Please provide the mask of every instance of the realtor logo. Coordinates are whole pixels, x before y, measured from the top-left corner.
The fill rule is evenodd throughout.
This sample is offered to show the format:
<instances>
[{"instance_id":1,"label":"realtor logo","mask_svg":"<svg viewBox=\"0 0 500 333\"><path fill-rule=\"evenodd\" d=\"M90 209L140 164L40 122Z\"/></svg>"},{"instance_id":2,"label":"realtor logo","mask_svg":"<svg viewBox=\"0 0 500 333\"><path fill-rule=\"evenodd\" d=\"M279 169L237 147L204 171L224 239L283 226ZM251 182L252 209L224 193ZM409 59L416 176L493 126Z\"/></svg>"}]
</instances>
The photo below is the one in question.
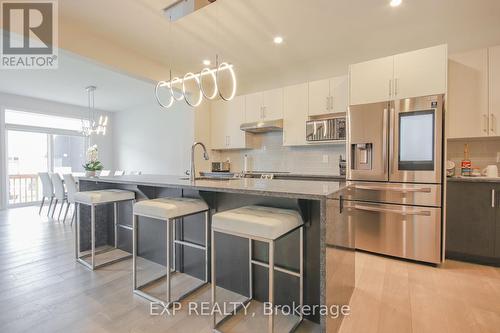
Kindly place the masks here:
<instances>
[{"instance_id":1,"label":"realtor logo","mask_svg":"<svg viewBox=\"0 0 500 333\"><path fill-rule=\"evenodd\" d=\"M57 68L58 62L58 46L57 19L58 17L56 1L39 1L35 0L30 2L18 1L1 1L2 34L1 51L1 69L53 69Z\"/></svg>"}]
</instances>

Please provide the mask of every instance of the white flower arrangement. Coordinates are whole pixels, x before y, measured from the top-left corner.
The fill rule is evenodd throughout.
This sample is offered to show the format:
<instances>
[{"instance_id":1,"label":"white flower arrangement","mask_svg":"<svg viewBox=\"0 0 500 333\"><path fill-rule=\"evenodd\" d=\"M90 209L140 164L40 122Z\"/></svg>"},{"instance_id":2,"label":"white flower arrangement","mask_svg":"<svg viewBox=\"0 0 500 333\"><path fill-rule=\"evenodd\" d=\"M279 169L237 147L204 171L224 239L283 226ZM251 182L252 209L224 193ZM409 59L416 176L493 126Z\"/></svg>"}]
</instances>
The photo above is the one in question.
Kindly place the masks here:
<instances>
[{"instance_id":1,"label":"white flower arrangement","mask_svg":"<svg viewBox=\"0 0 500 333\"><path fill-rule=\"evenodd\" d=\"M87 171L98 171L103 169L103 165L102 164L98 159L98 148L96 144L92 146L87 149L86 159L87 157L87 163L83 165L84 169Z\"/></svg>"}]
</instances>

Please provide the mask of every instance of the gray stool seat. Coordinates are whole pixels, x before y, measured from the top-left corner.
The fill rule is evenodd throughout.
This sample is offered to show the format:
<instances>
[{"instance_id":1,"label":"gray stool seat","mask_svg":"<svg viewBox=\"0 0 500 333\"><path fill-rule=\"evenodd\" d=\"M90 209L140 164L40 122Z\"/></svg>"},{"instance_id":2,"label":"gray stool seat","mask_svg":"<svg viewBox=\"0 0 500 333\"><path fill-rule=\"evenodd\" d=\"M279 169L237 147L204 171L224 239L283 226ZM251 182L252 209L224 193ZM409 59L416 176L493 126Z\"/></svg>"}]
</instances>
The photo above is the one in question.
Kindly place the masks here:
<instances>
[{"instance_id":1,"label":"gray stool seat","mask_svg":"<svg viewBox=\"0 0 500 333\"><path fill-rule=\"evenodd\" d=\"M208 206L203 200L190 198L157 198L159 199L146 200L140 201L134 204L134 214L137 215L149 217L162 220L166 220L178 217L179 216L184 216L208 210Z\"/></svg>"},{"instance_id":2,"label":"gray stool seat","mask_svg":"<svg viewBox=\"0 0 500 333\"><path fill-rule=\"evenodd\" d=\"M138 295L154 302L161 302L169 306L182 299L203 286L208 283L209 229L209 208L205 201L200 199L180 197L174 198L160 198L136 202L133 207L133 292ZM139 242L138 241L138 216L141 216L157 220L166 222L166 274L139 285L137 281L138 268L137 267ZM171 294L171 277L174 273L178 273L176 266L176 245L184 246L203 251L205 266L205 277L203 281L187 291L173 301ZM183 219L185 217L202 213L205 215L204 223L205 235L205 241L203 245L198 244L182 239L182 233L180 234L181 239L177 239L176 226L176 222ZM166 299L161 299L145 291L147 286L166 277L166 286L167 292Z\"/></svg>"},{"instance_id":3,"label":"gray stool seat","mask_svg":"<svg viewBox=\"0 0 500 333\"><path fill-rule=\"evenodd\" d=\"M107 190L83 191L74 193L74 201L76 206L77 216L77 222L75 236L75 254L77 261L92 270L107 265L130 258L132 254L118 249L118 226L127 229L131 228L118 223L118 202L135 201L135 192L117 189L105 189ZM96 252L96 206L104 205L113 203L114 229L114 247L110 249ZM91 220L91 239L90 254L81 255L80 250L80 205L90 206ZM114 256L107 255L107 259L100 264L96 264L96 255L114 251ZM90 256L90 263L84 259Z\"/></svg>"},{"instance_id":4,"label":"gray stool seat","mask_svg":"<svg viewBox=\"0 0 500 333\"><path fill-rule=\"evenodd\" d=\"M268 302L274 307L274 270L299 278L299 305L301 310L303 305L303 292L304 270L303 257L304 241L304 223L301 215L295 210L261 206L246 206L214 214L212 218L212 237L211 261L212 265L211 278L211 290L212 306L215 307L216 299L216 261L215 257L216 251L215 232L248 238L249 268L249 296L241 306L251 301L253 297L253 265L257 265L268 269ZM299 267L297 271L275 265L274 254L276 241L297 230L299 231ZM253 259L252 240L268 243L269 250L268 263ZM274 329L274 314L269 314L268 319L268 333L272 333ZM214 331L228 316L218 322L215 311L212 320L212 327ZM292 332L303 320L303 316L300 312L299 319L291 329Z\"/></svg>"},{"instance_id":5,"label":"gray stool seat","mask_svg":"<svg viewBox=\"0 0 500 333\"><path fill-rule=\"evenodd\" d=\"M298 212L292 210L260 206L247 206L215 214L213 218L212 224L218 231L244 235L274 240L303 224L302 218Z\"/></svg>"},{"instance_id":6,"label":"gray stool seat","mask_svg":"<svg viewBox=\"0 0 500 333\"><path fill-rule=\"evenodd\" d=\"M135 193L130 191L115 189L109 189L107 190L87 191L75 193L75 201L82 204L91 205L109 203L121 201L131 200L135 199Z\"/></svg>"}]
</instances>

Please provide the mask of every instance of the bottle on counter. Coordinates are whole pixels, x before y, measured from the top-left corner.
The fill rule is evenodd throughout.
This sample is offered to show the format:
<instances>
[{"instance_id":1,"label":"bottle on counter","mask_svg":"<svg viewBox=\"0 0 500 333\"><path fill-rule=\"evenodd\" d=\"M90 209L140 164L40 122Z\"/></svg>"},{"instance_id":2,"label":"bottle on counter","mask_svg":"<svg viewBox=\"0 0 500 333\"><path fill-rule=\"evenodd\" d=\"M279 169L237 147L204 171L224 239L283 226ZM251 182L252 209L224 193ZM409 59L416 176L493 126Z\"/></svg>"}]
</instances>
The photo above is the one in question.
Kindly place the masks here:
<instances>
[{"instance_id":1,"label":"bottle on counter","mask_svg":"<svg viewBox=\"0 0 500 333\"><path fill-rule=\"evenodd\" d=\"M472 164L469 158L469 151L468 144L465 144L464 149L464 158L461 162L461 175L464 176L471 176L472 174Z\"/></svg>"}]
</instances>

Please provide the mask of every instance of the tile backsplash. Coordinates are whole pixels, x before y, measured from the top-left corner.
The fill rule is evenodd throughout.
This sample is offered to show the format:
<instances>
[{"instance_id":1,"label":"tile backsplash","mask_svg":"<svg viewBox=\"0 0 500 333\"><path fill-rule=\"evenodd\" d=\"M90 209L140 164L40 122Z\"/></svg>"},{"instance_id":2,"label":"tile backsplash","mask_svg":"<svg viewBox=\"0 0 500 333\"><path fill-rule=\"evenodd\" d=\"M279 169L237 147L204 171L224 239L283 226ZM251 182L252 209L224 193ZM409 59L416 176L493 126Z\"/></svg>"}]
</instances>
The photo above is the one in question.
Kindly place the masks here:
<instances>
[{"instance_id":1,"label":"tile backsplash","mask_svg":"<svg viewBox=\"0 0 500 333\"><path fill-rule=\"evenodd\" d=\"M322 145L312 144L308 146L292 147L283 146L282 132L272 132L254 135L253 140L254 149L230 151L217 151L214 155L215 160L222 161L229 159L231 163L231 171L239 172L243 170L244 166L244 155L248 155L248 166L250 171L263 171L288 172L306 174L339 175L339 159L341 154L345 159L345 145L341 144L337 145Z\"/></svg>"},{"instance_id":2,"label":"tile backsplash","mask_svg":"<svg viewBox=\"0 0 500 333\"><path fill-rule=\"evenodd\" d=\"M455 162L456 166L456 174L460 174L460 163L464 156L464 145L469 144L469 157L472 163L473 168L480 168L481 170L490 164L499 165L496 161L497 156L497 152L500 153L500 138L486 138L482 139L472 139L448 140L448 146L447 159Z\"/></svg>"}]
</instances>

